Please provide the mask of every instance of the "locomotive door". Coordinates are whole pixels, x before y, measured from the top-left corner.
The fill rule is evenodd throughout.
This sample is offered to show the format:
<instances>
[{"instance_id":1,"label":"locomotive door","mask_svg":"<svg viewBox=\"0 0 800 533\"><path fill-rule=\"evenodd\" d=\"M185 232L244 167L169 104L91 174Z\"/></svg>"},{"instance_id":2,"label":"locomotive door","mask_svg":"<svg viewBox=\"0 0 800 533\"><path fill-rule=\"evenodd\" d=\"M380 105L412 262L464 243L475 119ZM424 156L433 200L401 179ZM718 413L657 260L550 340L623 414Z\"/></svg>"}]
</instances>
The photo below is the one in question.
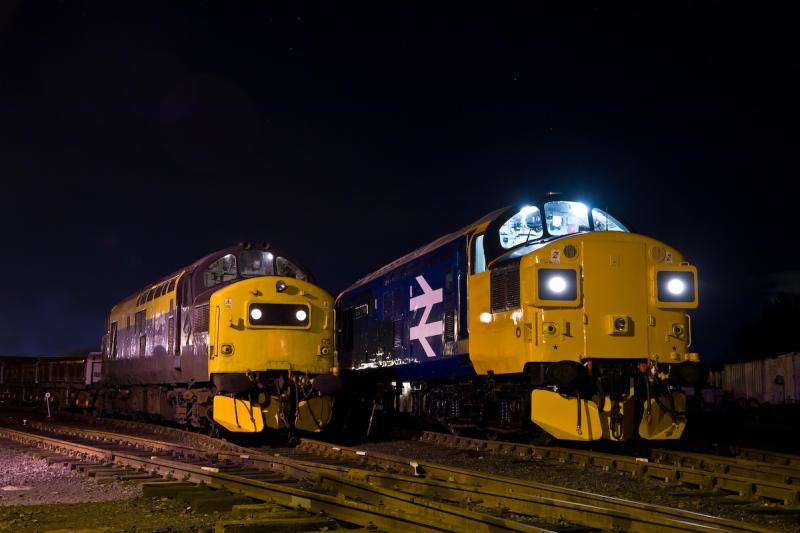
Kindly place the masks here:
<instances>
[{"instance_id":1,"label":"locomotive door","mask_svg":"<svg viewBox=\"0 0 800 533\"><path fill-rule=\"evenodd\" d=\"M117 322L112 322L111 324L109 338L109 359L116 359L117 353Z\"/></svg>"},{"instance_id":2,"label":"locomotive door","mask_svg":"<svg viewBox=\"0 0 800 533\"><path fill-rule=\"evenodd\" d=\"M467 295L468 307L467 311L469 338L469 352L474 365L475 361L491 360L494 349L490 337L490 325L486 320L486 316L491 317L490 286L490 272L486 270L486 259L484 245L484 233L473 236L470 245L469 255L470 259L469 272L467 283ZM479 374L485 374L486 369L475 366Z\"/></svg>"},{"instance_id":3,"label":"locomotive door","mask_svg":"<svg viewBox=\"0 0 800 533\"><path fill-rule=\"evenodd\" d=\"M369 340L372 338L369 318L374 312L374 305L371 290L366 290L355 297L347 308L343 309L338 315L339 322L337 340L339 351L340 365L344 368L354 369L359 367L371 360L370 356L372 344Z\"/></svg>"},{"instance_id":4,"label":"locomotive door","mask_svg":"<svg viewBox=\"0 0 800 533\"><path fill-rule=\"evenodd\" d=\"M648 283L646 265L646 246L642 243L635 243L620 241L605 241L601 243L587 238L583 243L584 257L603 258L592 262L584 261L584 311L588 316L604 318L584 324L584 338L596 341L585 346L586 357L609 358L637 358L649 355L647 307L647 293ZM628 321L627 333L622 334L609 334L612 317L625 317Z\"/></svg>"}]
</instances>

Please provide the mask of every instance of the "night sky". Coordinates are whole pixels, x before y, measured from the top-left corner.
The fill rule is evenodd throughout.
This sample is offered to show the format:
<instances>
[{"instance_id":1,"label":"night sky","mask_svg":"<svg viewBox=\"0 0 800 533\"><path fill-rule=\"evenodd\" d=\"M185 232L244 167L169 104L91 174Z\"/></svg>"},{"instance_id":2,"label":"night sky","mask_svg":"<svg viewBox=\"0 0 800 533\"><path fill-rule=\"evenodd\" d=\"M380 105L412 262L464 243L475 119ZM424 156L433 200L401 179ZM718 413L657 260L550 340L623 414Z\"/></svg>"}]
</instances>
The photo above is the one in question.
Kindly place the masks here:
<instances>
[{"instance_id":1,"label":"night sky","mask_svg":"<svg viewBox=\"0 0 800 533\"><path fill-rule=\"evenodd\" d=\"M700 270L701 308L694 317L695 346L708 361L721 362L737 354L739 331L778 287L798 292L798 214L791 190L799 175L800 63L795 14L752 3L739 6L724 2L647 2L647 7L549 1L527 11L481 6L373 2L370 7L275 7L265 2L135 2L3 2L0 6L0 221L2 228L0 355L52 355L99 345L105 313L117 301L150 282L214 250L244 240L270 242L300 259L333 294L368 272L499 207L551 190L570 193L606 208L639 231L679 248Z\"/></svg>"}]
</instances>

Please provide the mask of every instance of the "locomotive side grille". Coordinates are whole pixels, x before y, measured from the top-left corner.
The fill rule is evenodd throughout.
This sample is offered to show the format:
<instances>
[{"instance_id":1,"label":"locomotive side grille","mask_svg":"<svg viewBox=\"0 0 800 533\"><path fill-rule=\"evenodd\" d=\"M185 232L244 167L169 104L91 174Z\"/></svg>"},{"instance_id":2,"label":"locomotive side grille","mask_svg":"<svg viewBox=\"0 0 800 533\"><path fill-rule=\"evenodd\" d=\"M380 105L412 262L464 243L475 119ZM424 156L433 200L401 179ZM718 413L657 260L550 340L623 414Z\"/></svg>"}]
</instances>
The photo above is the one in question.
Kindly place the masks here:
<instances>
[{"instance_id":1,"label":"locomotive side grille","mask_svg":"<svg viewBox=\"0 0 800 533\"><path fill-rule=\"evenodd\" d=\"M490 288L491 308L492 312L499 312L520 308L520 297L519 260L491 271Z\"/></svg>"},{"instance_id":2,"label":"locomotive side grille","mask_svg":"<svg viewBox=\"0 0 800 533\"><path fill-rule=\"evenodd\" d=\"M445 277L444 306L444 331L443 342L451 342L455 340L456 302L456 293L455 276L453 272L448 272Z\"/></svg>"},{"instance_id":3,"label":"locomotive side grille","mask_svg":"<svg viewBox=\"0 0 800 533\"><path fill-rule=\"evenodd\" d=\"M194 310L194 332L207 332L209 328L209 304L207 303L202 305L196 306Z\"/></svg>"},{"instance_id":4,"label":"locomotive side grille","mask_svg":"<svg viewBox=\"0 0 800 533\"><path fill-rule=\"evenodd\" d=\"M444 342L451 342L455 340L455 322L456 314L455 309L451 309L446 311L444 318Z\"/></svg>"},{"instance_id":5,"label":"locomotive side grille","mask_svg":"<svg viewBox=\"0 0 800 533\"><path fill-rule=\"evenodd\" d=\"M393 321L393 348L400 348L402 345L402 330L403 322L402 317L401 319L397 319Z\"/></svg>"},{"instance_id":6,"label":"locomotive side grille","mask_svg":"<svg viewBox=\"0 0 800 533\"><path fill-rule=\"evenodd\" d=\"M168 337L168 354L174 354L175 326L174 327L175 318L171 316L168 320L168 329L167 333Z\"/></svg>"}]
</instances>

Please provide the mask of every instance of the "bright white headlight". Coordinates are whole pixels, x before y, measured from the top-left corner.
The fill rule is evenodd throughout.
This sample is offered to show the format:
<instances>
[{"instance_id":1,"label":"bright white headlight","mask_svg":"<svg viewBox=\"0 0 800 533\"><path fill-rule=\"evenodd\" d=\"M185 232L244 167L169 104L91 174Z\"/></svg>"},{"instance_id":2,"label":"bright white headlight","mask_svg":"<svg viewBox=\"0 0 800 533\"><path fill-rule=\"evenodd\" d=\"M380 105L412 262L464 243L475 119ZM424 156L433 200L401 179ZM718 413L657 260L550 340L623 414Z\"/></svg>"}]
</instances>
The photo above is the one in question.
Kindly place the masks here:
<instances>
[{"instance_id":1,"label":"bright white headlight","mask_svg":"<svg viewBox=\"0 0 800 533\"><path fill-rule=\"evenodd\" d=\"M262 316L262 311L258 308L255 308L251 309L250 314L252 320L259 320Z\"/></svg>"},{"instance_id":2,"label":"bright white headlight","mask_svg":"<svg viewBox=\"0 0 800 533\"><path fill-rule=\"evenodd\" d=\"M565 291L567 287L567 281L562 277L558 276L554 276L548 280L548 286L549 290L555 293L561 293Z\"/></svg>"},{"instance_id":3,"label":"bright white headlight","mask_svg":"<svg viewBox=\"0 0 800 533\"><path fill-rule=\"evenodd\" d=\"M297 320L301 322L306 320L307 316L307 314L305 310L299 310L296 312L296 316Z\"/></svg>"},{"instance_id":4,"label":"bright white headlight","mask_svg":"<svg viewBox=\"0 0 800 533\"><path fill-rule=\"evenodd\" d=\"M676 278L672 278L667 284L667 288L670 293L674 295L678 295L682 294L685 290L685 283L681 280Z\"/></svg>"}]
</instances>

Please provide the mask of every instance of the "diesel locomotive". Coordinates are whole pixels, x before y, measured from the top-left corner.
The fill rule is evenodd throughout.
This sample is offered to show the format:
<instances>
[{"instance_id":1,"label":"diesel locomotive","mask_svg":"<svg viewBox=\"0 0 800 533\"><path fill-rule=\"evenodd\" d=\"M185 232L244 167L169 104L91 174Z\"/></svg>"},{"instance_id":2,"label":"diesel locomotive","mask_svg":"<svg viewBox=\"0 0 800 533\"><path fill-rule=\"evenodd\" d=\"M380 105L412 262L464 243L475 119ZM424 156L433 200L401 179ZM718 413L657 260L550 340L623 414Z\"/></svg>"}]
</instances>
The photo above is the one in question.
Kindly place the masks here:
<instances>
[{"instance_id":1,"label":"diesel locomotive","mask_svg":"<svg viewBox=\"0 0 800 533\"><path fill-rule=\"evenodd\" d=\"M675 248L646 236L630 232L623 223L600 208L555 196L546 196L539 201L497 210L471 224L398 259L347 288L336 298L339 365L350 405L348 425L358 418L368 432L375 417L390 412L427 417L457 432L475 428L495 434L538 432L560 439L578 441L624 441L637 434L649 440L679 439L686 425L686 399L680 387L699 385L704 378L698 355L691 351L691 322L687 311L698 306L697 270Z\"/></svg>"},{"instance_id":2,"label":"diesel locomotive","mask_svg":"<svg viewBox=\"0 0 800 533\"><path fill-rule=\"evenodd\" d=\"M338 391L333 344L334 324L333 297L313 283L311 275L288 256L265 243L259 246L244 243L211 254L154 282L115 305L108 314L102 345L103 377L97 388L95 406L99 413L125 414L173 421L199 428L209 427L214 422L232 432L260 432L266 428L319 432L331 418L333 394Z\"/></svg>"}]
</instances>

